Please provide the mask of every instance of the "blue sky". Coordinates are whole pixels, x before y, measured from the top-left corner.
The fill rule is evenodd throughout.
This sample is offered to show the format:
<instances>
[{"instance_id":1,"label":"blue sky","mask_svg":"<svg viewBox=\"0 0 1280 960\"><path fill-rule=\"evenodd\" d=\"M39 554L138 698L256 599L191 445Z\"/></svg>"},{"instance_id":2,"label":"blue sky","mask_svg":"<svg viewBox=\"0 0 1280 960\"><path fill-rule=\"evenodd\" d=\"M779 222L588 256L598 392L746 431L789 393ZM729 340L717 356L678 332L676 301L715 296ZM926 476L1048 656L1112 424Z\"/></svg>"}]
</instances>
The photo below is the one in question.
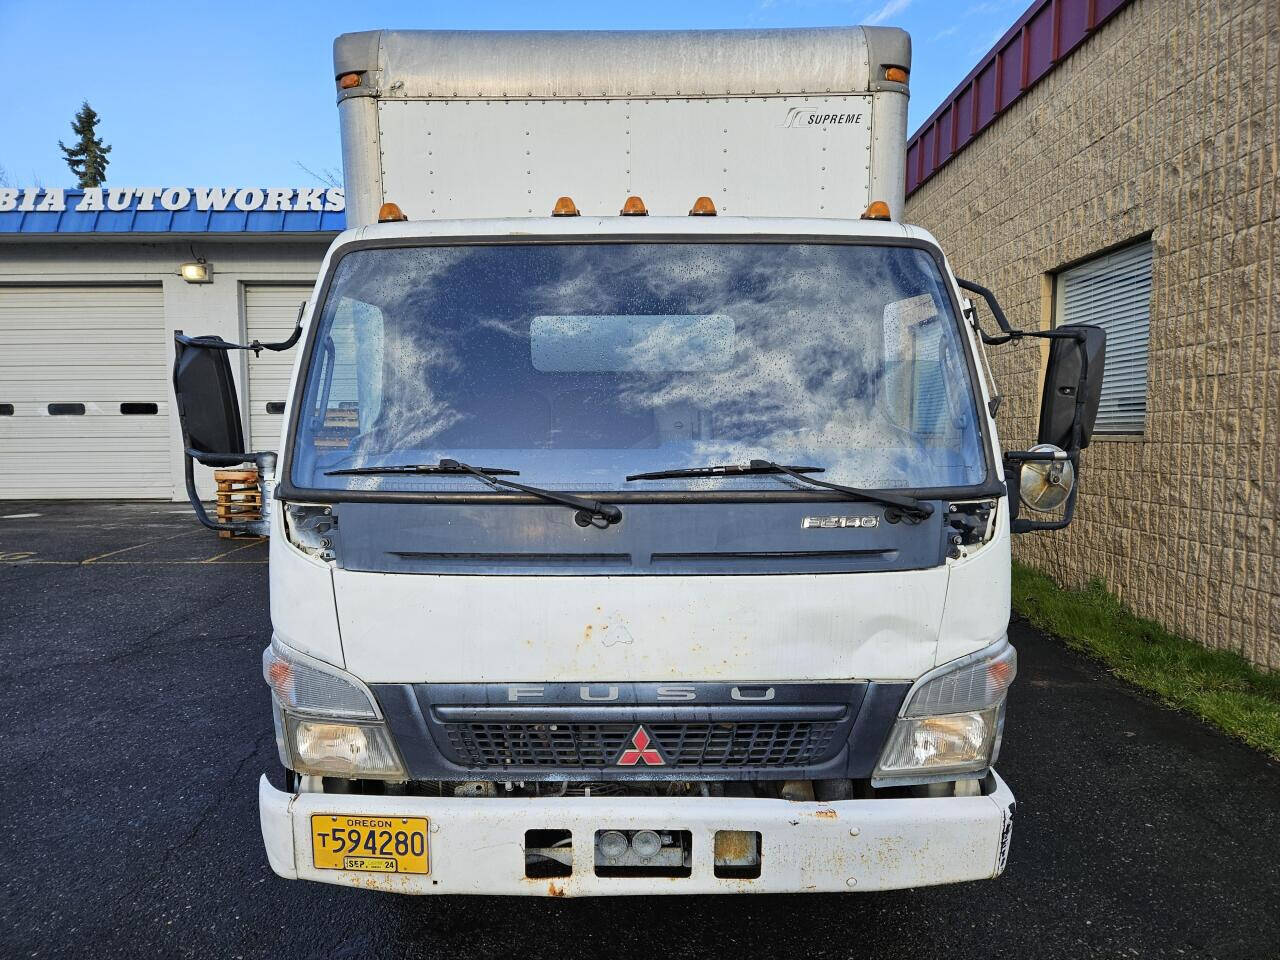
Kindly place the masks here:
<instances>
[{"instance_id":1,"label":"blue sky","mask_svg":"<svg viewBox=\"0 0 1280 960\"><path fill-rule=\"evenodd\" d=\"M645 3L575 2L331 2L320 0L303 4L233 0L201 4L0 0L0 56L8 81L0 105L0 166L11 185L75 186L56 144L72 138L69 121L84 98L103 116L99 131L113 147L107 182L122 185L310 185L318 182L299 167L300 163L316 171L341 167L331 71L331 41L338 33L383 27L504 29L776 27L879 23L904 27L914 38L910 129L914 130L1026 8L1030 0L654 0Z\"/></svg>"}]
</instances>

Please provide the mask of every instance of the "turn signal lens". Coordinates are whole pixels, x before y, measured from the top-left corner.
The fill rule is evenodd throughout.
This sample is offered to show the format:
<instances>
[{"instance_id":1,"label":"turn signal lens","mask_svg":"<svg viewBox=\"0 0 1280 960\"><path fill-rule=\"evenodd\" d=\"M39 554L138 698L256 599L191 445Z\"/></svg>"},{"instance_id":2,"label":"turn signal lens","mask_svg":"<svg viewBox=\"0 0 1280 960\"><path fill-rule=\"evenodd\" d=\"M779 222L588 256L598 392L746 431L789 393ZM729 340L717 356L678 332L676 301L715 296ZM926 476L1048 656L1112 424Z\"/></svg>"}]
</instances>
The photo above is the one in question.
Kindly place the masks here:
<instances>
[{"instance_id":1,"label":"turn signal lens","mask_svg":"<svg viewBox=\"0 0 1280 960\"><path fill-rule=\"evenodd\" d=\"M1005 639L995 644L983 655L967 659L950 668L940 668L938 674L917 685L911 693L903 713L908 716L954 713L967 710L981 709L998 704L1005 696L1017 673L1017 652Z\"/></svg>"},{"instance_id":2,"label":"turn signal lens","mask_svg":"<svg viewBox=\"0 0 1280 960\"><path fill-rule=\"evenodd\" d=\"M294 651L286 650L281 644L273 643L263 653L263 675L279 702L288 710L323 715L374 719L377 714L370 697L353 679L336 668L313 661Z\"/></svg>"},{"instance_id":3,"label":"turn signal lens","mask_svg":"<svg viewBox=\"0 0 1280 960\"><path fill-rule=\"evenodd\" d=\"M889 206L886 202L877 200L870 203L861 216L862 220L880 220L887 221L891 220L891 214Z\"/></svg>"},{"instance_id":4,"label":"turn signal lens","mask_svg":"<svg viewBox=\"0 0 1280 960\"><path fill-rule=\"evenodd\" d=\"M378 222L380 223L408 221L408 217L406 216L398 205L392 202L388 202L381 205L378 215Z\"/></svg>"},{"instance_id":5,"label":"turn signal lens","mask_svg":"<svg viewBox=\"0 0 1280 960\"><path fill-rule=\"evenodd\" d=\"M359 85L361 81L360 74L352 72L341 75L338 79L338 84L341 89L350 89Z\"/></svg>"},{"instance_id":6,"label":"turn signal lens","mask_svg":"<svg viewBox=\"0 0 1280 960\"><path fill-rule=\"evenodd\" d=\"M620 212L620 216L647 216L648 212L641 198L637 196L633 195L627 198Z\"/></svg>"},{"instance_id":7,"label":"turn signal lens","mask_svg":"<svg viewBox=\"0 0 1280 960\"><path fill-rule=\"evenodd\" d=\"M716 216L717 212L716 208L711 198L704 196L700 196L696 200L689 212L689 216Z\"/></svg>"},{"instance_id":8,"label":"turn signal lens","mask_svg":"<svg viewBox=\"0 0 1280 960\"><path fill-rule=\"evenodd\" d=\"M579 216L580 213L573 200L567 196L562 196L556 201L551 215L557 217L566 216L568 217Z\"/></svg>"},{"instance_id":9,"label":"turn signal lens","mask_svg":"<svg viewBox=\"0 0 1280 960\"><path fill-rule=\"evenodd\" d=\"M902 67L896 66L890 66L885 68L884 76L886 81L906 84L908 81L908 71Z\"/></svg>"}]
</instances>

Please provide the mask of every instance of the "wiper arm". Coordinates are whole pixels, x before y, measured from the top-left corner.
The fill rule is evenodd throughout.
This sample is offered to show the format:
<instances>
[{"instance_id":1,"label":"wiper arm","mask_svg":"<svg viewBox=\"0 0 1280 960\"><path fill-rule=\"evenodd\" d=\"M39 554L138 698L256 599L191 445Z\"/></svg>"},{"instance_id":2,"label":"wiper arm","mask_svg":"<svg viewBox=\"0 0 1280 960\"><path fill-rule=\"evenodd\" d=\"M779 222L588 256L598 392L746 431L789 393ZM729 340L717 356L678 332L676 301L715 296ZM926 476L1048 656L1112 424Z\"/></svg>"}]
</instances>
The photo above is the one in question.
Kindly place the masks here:
<instances>
[{"instance_id":1,"label":"wiper arm","mask_svg":"<svg viewBox=\"0 0 1280 960\"><path fill-rule=\"evenodd\" d=\"M443 460L437 464L414 464L383 466L366 466L337 469L325 472L325 476L354 475L400 474L434 474L467 473L454 461ZM519 471L502 468L488 467L478 467L477 470L489 475L519 475Z\"/></svg>"},{"instance_id":2,"label":"wiper arm","mask_svg":"<svg viewBox=\"0 0 1280 960\"><path fill-rule=\"evenodd\" d=\"M366 467L350 468L328 471L325 475L380 474L464 474L474 476L493 486L514 489L546 501L571 507L579 512L575 518L580 526L594 526L603 529L622 520L622 512L617 506L501 479L501 475L518 475L518 471L499 468L475 467L462 462L445 458L435 465L410 465L386 467Z\"/></svg>"},{"instance_id":3,"label":"wiper arm","mask_svg":"<svg viewBox=\"0 0 1280 960\"><path fill-rule=\"evenodd\" d=\"M813 466L783 466L759 460L754 460L749 464L744 465L738 464L716 465L685 468L678 468L630 475L625 478L627 481L675 478L686 478L773 474L791 471L798 473L814 473L825 472L825 468Z\"/></svg>"},{"instance_id":4,"label":"wiper arm","mask_svg":"<svg viewBox=\"0 0 1280 960\"><path fill-rule=\"evenodd\" d=\"M717 465L675 469L630 475L626 477L627 481L690 477L709 477L772 474L784 474L811 485L833 490L862 501L880 503L921 519L931 516L933 509L932 505L904 495L887 494L863 490L829 482L805 475L811 473L825 472L825 468L813 466L793 466L754 458L746 465Z\"/></svg>"},{"instance_id":5,"label":"wiper arm","mask_svg":"<svg viewBox=\"0 0 1280 960\"><path fill-rule=\"evenodd\" d=\"M789 467L771 462L753 460L752 464L759 464L774 467L779 472L790 476L805 483L842 493L853 499L869 502L873 502L896 508L906 514L912 515L918 520L931 516L934 511L933 505L909 496L869 491L830 482L807 476Z\"/></svg>"}]
</instances>

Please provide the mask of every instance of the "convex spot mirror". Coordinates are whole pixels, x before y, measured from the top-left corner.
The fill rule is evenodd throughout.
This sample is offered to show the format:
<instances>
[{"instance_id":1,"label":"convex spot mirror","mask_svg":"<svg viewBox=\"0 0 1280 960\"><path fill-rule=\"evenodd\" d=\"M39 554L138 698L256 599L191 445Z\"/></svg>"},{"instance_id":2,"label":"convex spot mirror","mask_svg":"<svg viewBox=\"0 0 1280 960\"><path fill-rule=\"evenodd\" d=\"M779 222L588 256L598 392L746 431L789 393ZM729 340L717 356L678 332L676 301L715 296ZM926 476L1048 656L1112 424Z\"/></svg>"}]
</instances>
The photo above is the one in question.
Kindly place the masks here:
<instances>
[{"instance_id":1,"label":"convex spot mirror","mask_svg":"<svg viewBox=\"0 0 1280 960\"><path fill-rule=\"evenodd\" d=\"M1067 450L1082 449L1089 445L1098 410L1104 370L1106 337L1105 331L1096 326L1080 324L1060 328L1051 340L1039 421L1038 442ZM1076 416L1080 419L1077 445ZM1083 406L1077 402L1083 396Z\"/></svg>"},{"instance_id":2,"label":"convex spot mirror","mask_svg":"<svg viewBox=\"0 0 1280 960\"><path fill-rule=\"evenodd\" d=\"M220 337L184 337L179 330L175 335L174 390L185 447L200 461L202 454L222 455L239 454L245 449L238 399L230 367L228 345Z\"/></svg>"},{"instance_id":3,"label":"convex spot mirror","mask_svg":"<svg viewBox=\"0 0 1280 960\"><path fill-rule=\"evenodd\" d=\"M1028 460L1021 465L1019 477L1019 493L1021 502L1031 510L1042 513L1054 512L1067 501L1075 485L1075 472L1074 465L1063 449L1050 444L1036 444L1028 453L1045 455L1046 459Z\"/></svg>"}]
</instances>

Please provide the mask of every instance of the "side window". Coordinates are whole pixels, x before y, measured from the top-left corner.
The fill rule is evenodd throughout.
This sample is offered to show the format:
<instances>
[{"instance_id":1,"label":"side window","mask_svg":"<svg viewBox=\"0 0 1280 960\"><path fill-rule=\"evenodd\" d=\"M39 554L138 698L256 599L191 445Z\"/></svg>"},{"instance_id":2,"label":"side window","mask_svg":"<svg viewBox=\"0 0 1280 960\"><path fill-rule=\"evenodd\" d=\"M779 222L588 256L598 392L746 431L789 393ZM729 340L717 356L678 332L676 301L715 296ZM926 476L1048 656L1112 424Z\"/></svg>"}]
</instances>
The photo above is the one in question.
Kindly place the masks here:
<instances>
[{"instance_id":1,"label":"side window","mask_svg":"<svg viewBox=\"0 0 1280 960\"><path fill-rule=\"evenodd\" d=\"M1054 316L1056 325L1087 323L1099 326L1107 332L1106 362L1095 434L1142 435L1145 427L1152 257L1151 241L1145 241L1096 257L1059 273L1054 278Z\"/></svg>"},{"instance_id":2,"label":"side window","mask_svg":"<svg viewBox=\"0 0 1280 960\"><path fill-rule=\"evenodd\" d=\"M883 317L885 381L898 424L921 438L951 436L967 413L968 401L964 392L966 373L944 325L944 317L931 294L924 294L886 304Z\"/></svg>"},{"instance_id":3,"label":"side window","mask_svg":"<svg viewBox=\"0 0 1280 960\"><path fill-rule=\"evenodd\" d=\"M382 311L375 306L348 297L338 303L328 338L317 346L324 359L318 394L313 409L316 447L345 448L356 435L369 429L379 414L382 400L384 325Z\"/></svg>"}]
</instances>

